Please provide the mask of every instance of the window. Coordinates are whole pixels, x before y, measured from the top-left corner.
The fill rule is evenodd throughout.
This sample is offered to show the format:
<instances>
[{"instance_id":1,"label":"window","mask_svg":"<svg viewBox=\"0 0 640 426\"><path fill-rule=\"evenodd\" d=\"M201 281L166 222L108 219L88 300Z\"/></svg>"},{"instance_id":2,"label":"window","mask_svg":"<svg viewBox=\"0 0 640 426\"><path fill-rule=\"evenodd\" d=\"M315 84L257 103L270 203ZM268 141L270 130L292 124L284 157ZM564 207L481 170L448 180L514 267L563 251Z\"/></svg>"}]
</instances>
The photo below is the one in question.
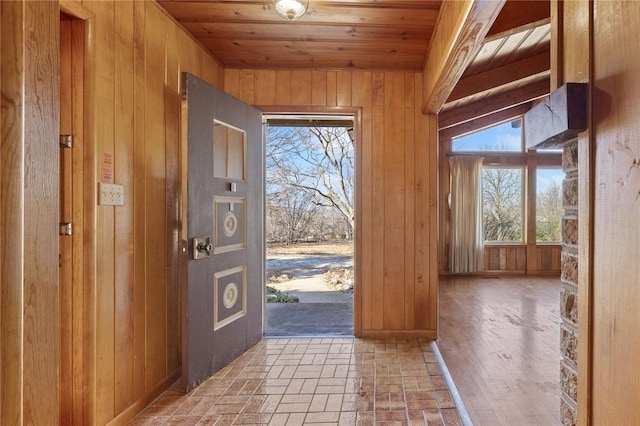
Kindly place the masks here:
<instances>
[{"instance_id":1,"label":"window","mask_svg":"<svg viewBox=\"0 0 640 426\"><path fill-rule=\"evenodd\" d=\"M522 119L518 118L465 135L452 139L447 155L478 155L484 157L482 176L482 227L485 243L514 243L521 244L525 243L527 232L535 230L537 243L557 243L561 241L562 193L562 182L564 175L561 169L561 151L554 149L546 149L539 153L532 153L524 149L524 140L522 129ZM527 200L529 187L536 186L536 199ZM531 206L534 202L536 214L528 217L525 206ZM536 156L536 161L530 161L530 155ZM528 178L530 171L535 179ZM527 167L534 168L528 171Z\"/></svg>"},{"instance_id":2,"label":"window","mask_svg":"<svg viewBox=\"0 0 640 426\"><path fill-rule=\"evenodd\" d=\"M483 209L483 228L485 242L522 242L523 238L523 168L491 167L484 167L482 175Z\"/></svg>"},{"instance_id":3,"label":"window","mask_svg":"<svg viewBox=\"0 0 640 426\"><path fill-rule=\"evenodd\" d=\"M511 121L499 124L474 133L456 138L452 139L452 151L457 152L523 152L523 141L521 125L521 119L517 119Z\"/></svg>"},{"instance_id":4,"label":"window","mask_svg":"<svg viewBox=\"0 0 640 426\"><path fill-rule=\"evenodd\" d=\"M557 242L561 241L561 221L563 212L562 199L562 181L564 178L564 172L559 168L538 168L536 172L536 242Z\"/></svg>"}]
</instances>

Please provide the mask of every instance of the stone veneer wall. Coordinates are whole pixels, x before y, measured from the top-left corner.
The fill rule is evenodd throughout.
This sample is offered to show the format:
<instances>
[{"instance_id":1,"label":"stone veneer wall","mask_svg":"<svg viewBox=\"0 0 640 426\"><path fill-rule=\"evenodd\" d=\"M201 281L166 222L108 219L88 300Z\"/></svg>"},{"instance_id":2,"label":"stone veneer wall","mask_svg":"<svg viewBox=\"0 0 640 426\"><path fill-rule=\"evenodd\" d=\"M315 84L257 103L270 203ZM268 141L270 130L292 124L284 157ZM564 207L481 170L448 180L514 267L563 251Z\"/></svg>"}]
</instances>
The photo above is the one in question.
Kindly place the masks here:
<instances>
[{"instance_id":1,"label":"stone veneer wall","mask_svg":"<svg viewBox=\"0 0 640 426\"><path fill-rule=\"evenodd\" d=\"M563 243L561 259L561 277L562 287L560 299L560 312L562 320L560 331L560 343L562 359L560 366L561 392L561 415L563 426L575 425L577 420L577 330L578 320L577 303L578 279L578 139L573 139L564 144L562 161L565 178L563 182L563 199L564 215L562 221L562 235Z\"/></svg>"}]
</instances>

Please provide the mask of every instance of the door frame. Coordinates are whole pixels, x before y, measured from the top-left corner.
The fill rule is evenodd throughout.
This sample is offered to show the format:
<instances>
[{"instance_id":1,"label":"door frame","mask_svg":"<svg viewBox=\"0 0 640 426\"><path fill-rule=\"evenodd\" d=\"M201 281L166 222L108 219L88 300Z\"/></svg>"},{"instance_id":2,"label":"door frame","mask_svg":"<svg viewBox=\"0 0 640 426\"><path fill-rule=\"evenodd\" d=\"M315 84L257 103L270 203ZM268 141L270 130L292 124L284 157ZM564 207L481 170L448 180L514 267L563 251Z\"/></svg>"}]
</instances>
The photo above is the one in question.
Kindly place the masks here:
<instances>
[{"instance_id":1,"label":"door frame","mask_svg":"<svg viewBox=\"0 0 640 426\"><path fill-rule=\"evenodd\" d=\"M362 215L362 197L360 185L362 181L361 139L362 131L362 108L358 107L283 106L279 105L253 105L265 115L275 116L280 115L312 116L316 115L331 116L353 116L355 169L354 174L355 178L354 187L355 222L354 237L354 282L353 305L353 331L355 337L362 337L362 294L359 283L359 279L362 275L362 264L361 260L362 246ZM266 319L263 317L263 327L266 327ZM267 140L263 138L263 145ZM266 314L266 309L262 311Z\"/></svg>"},{"instance_id":2,"label":"door frame","mask_svg":"<svg viewBox=\"0 0 640 426\"><path fill-rule=\"evenodd\" d=\"M70 352L73 362L71 381L67 389L63 389L59 379L60 393L59 410L61 420L64 412L71 424L93 424L95 417L96 390L95 373L95 351L96 345L95 326L96 298L96 257L97 243L95 231L97 186L96 175L95 64L95 13L74 1L60 0L60 11L71 17L72 32L71 55L81 65L72 74L72 86L80 89L73 92L71 112L73 116L72 133L74 137L74 158L72 168L72 196L73 200L71 217L74 228L71 263L72 274L68 283L60 283L60 312L58 323L61 332L64 326L71 327L70 341L65 341L61 335L60 353ZM71 301L63 310L64 294L71 294ZM59 368L61 372L66 366L61 355ZM63 294L65 284L69 288Z\"/></svg>"}]
</instances>

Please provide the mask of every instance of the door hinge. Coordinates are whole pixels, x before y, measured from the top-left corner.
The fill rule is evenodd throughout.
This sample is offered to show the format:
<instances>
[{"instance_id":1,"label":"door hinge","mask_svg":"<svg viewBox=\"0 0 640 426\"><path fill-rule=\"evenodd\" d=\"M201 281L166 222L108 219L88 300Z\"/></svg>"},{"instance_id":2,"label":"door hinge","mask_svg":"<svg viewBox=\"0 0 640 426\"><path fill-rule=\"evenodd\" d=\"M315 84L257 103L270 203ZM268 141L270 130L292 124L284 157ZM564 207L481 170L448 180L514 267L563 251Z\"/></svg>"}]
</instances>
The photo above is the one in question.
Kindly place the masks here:
<instances>
[{"instance_id":1,"label":"door hinge","mask_svg":"<svg viewBox=\"0 0 640 426\"><path fill-rule=\"evenodd\" d=\"M64 134L66 135L60 135L60 147L63 148L72 148L73 146L73 136L68 134Z\"/></svg>"},{"instance_id":2,"label":"door hinge","mask_svg":"<svg viewBox=\"0 0 640 426\"><path fill-rule=\"evenodd\" d=\"M73 230L72 223L69 222L59 223L59 235L62 236L72 236L73 234Z\"/></svg>"}]
</instances>

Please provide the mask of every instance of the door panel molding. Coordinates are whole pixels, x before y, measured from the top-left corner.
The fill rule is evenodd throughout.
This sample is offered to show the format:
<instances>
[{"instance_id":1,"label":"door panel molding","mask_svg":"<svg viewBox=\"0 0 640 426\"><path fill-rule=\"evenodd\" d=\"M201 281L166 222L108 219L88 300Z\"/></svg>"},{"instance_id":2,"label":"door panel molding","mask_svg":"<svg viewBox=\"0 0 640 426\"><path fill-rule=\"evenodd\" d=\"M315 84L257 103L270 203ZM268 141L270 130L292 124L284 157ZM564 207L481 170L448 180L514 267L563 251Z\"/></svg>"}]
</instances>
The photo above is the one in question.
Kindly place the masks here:
<instances>
[{"instance_id":1,"label":"door panel molding","mask_svg":"<svg viewBox=\"0 0 640 426\"><path fill-rule=\"evenodd\" d=\"M247 311L247 273L246 266L242 265L214 273L214 321L213 328L217 330L246 315ZM223 279L229 277L237 279ZM226 316L222 317L226 310Z\"/></svg>"}]
</instances>

